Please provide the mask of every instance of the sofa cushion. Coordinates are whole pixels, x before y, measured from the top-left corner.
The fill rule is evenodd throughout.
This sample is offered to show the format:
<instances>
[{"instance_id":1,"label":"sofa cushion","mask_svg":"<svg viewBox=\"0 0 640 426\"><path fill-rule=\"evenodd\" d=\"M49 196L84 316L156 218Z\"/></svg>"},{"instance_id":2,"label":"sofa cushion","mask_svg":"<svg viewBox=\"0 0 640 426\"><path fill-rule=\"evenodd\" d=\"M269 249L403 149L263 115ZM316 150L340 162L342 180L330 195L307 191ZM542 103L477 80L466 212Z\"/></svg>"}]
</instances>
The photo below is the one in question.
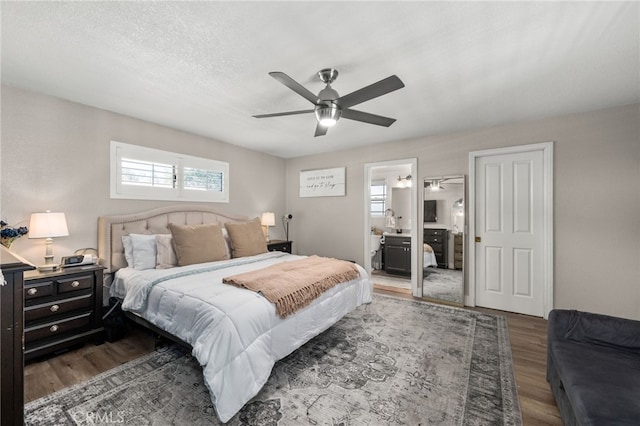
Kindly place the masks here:
<instances>
[{"instance_id":1,"label":"sofa cushion","mask_svg":"<svg viewBox=\"0 0 640 426\"><path fill-rule=\"evenodd\" d=\"M554 392L560 391L561 401L569 401L571 407L558 403L564 419L570 423L575 416L575 424L584 425L637 425L640 417L640 354L637 350L637 334L640 330L638 321L572 310L557 309L550 312L547 346L548 364L548 376Z\"/></svg>"},{"instance_id":2,"label":"sofa cushion","mask_svg":"<svg viewBox=\"0 0 640 426\"><path fill-rule=\"evenodd\" d=\"M560 380L573 409L577 422L582 425L603 425L608 424L625 425L638 424L640 415L640 356L633 352L615 349L606 346L568 340L556 340L549 340L549 355L556 367Z\"/></svg>"},{"instance_id":3,"label":"sofa cushion","mask_svg":"<svg viewBox=\"0 0 640 426\"><path fill-rule=\"evenodd\" d=\"M640 321L637 321L598 314L576 311L571 311L571 316L568 330L564 338L577 342L591 343L623 350L632 351L640 354Z\"/></svg>"}]
</instances>

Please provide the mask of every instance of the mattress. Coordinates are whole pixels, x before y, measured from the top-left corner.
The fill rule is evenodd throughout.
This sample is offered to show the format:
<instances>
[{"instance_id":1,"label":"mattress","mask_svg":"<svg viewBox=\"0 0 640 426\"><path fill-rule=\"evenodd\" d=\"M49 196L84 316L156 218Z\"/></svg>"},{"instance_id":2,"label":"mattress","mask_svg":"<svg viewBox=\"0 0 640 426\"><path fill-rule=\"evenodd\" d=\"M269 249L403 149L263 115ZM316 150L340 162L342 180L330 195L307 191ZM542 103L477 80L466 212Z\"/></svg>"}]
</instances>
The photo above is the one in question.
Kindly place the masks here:
<instances>
[{"instance_id":1,"label":"mattress","mask_svg":"<svg viewBox=\"0 0 640 426\"><path fill-rule=\"evenodd\" d=\"M355 308L372 300L372 283L364 269L359 266L360 278L339 284L325 292L308 306L285 319L276 315L275 306L258 293L221 283L224 277L258 269L282 262L297 260L304 257L280 252L271 252L254 256L168 269L153 269L141 271L124 268L117 272L110 290L111 295L123 298L123 309L136 313L151 323L190 344L193 349L192 353L202 366L205 383L209 389L214 407L221 421L227 422L260 390L269 377L274 364L329 327Z\"/></svg>"}]
</instances>

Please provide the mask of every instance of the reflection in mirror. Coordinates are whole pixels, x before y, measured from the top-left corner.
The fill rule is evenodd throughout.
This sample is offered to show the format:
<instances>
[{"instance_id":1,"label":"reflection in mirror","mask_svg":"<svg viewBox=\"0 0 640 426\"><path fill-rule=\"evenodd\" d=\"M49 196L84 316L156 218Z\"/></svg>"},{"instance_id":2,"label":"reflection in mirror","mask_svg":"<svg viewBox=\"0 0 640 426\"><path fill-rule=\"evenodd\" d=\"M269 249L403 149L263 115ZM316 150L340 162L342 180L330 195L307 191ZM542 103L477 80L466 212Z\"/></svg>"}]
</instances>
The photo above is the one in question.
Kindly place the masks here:
<instances>
[{"instance_id":1,"label":"reflection in mirror","mask_svg":"<svg viewBox=\"0 0 640 426\"><path fill-rule=\"evenodd\" d=\"M411 170L411 164L397 164L393 165L375 167L371 168L371 187L370 218L369 222L371 226L371 275L375 284L385 290L407 294L412 294L412 276L411 227L421 223L412 213L411 204L412 183Z\"/></svg>"},{"instance_id":2,"label":"reflection in mirror","mask_svg":"<svg viewBox=\"0 0 640 426\"><path fill-rule=\"evenodd\" d=\"M464 196L465 190L465 176L453 176L451 177L430 178L424 179L423 195L423 297L430 300L462 306L464 302L464 240L465 218Z\"/></svg>"}]
</instances>

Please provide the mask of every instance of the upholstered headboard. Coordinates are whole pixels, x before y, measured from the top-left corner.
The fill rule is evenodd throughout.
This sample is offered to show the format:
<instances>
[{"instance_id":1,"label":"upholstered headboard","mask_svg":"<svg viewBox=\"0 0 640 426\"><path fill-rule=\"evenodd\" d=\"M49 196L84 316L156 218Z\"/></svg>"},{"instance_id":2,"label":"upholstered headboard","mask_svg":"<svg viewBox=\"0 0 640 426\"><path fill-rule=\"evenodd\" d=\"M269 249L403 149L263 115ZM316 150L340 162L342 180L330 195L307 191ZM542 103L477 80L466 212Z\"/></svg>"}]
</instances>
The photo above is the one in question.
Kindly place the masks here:
<instances>
[{"instance_id":1,"label":"upholstered headboard","mask_svg":"<svg viewBox=\"0 0 640 426\"><path fill-rule=\"evenodd\" d=\"M248 221L247 217L231 215L226 213L222 213L206 205L193 205L185 204L168 206L137 213L103 216L98 218L98 254L101 265L107 268L106 272L115 272L119 269L127 266L124 254L124 249L122 241L122 236L132 233L141 234L170 234L168 223L195 225L213 223L240 222Z\"/></svg>"}]
</instances>

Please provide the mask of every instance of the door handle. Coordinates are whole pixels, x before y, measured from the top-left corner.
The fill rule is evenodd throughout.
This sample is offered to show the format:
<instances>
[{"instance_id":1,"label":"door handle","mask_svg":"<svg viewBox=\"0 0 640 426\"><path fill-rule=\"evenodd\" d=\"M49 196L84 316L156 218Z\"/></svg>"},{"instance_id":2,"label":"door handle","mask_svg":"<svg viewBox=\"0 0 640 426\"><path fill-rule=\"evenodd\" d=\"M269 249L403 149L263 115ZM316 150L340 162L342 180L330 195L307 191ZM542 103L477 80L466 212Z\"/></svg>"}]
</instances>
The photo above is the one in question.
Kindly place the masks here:
<instances>
[{"instance_id":1,"label":"door handle","mask_svg":"<svg viewBox=\"0 0 640 426\"><path fill-rule=\"evenodd\" d=\"M478 243L482 242L481 241L481 237L480 236L476 236L475 238L475 242Z\"/></svg>"}]
</instances>

